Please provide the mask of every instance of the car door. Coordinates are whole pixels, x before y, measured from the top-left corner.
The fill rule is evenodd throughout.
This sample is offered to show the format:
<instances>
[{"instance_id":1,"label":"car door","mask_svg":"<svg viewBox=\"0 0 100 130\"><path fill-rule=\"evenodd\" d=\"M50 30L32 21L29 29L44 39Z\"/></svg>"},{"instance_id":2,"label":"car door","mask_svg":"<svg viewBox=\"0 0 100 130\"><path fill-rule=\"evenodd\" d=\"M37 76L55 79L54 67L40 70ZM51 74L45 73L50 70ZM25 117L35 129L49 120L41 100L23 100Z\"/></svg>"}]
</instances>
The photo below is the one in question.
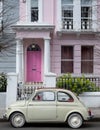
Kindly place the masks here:
<instances>
[{"instance_id":1,"label":"car door","mask_svg":"<svg viewBox=\"0 0 100 130\"><path fill-rule=\"evenodd\" d=\"M45 91L41 92L38 92L30 102L29 102L27 110L28 118L30 121L37 121L35 122L39 121L43 121L41 122L46 121L52 121L56 120L56 106L55 93L51 91Z\"/></svg>"},{"instance_id":2,"label":"car door","mask_svg":"<svg viewBox=\"0 0 100 130\"><path fill-rule=\"evenodd\" d=\"M66 119L66 117L71 110L72 112L75 107L76 105L74 102L74 98L69 94L68 93L59 91L57 94L57 120L60 121L65 121Z\"/></svg>"}]
</instances>

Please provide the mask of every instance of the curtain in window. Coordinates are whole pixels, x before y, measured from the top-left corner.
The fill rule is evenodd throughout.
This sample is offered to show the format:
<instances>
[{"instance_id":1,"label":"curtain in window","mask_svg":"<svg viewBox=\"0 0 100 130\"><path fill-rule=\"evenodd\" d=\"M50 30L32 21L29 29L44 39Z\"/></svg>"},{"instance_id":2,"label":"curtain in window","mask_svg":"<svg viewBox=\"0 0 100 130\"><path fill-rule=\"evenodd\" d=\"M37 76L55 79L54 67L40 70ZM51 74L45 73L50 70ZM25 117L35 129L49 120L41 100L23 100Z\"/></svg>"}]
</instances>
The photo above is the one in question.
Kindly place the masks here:
<instances>
[{"instance_id":1,"label":"curtain in window","mask_svg":"<svg viewBox=\"0 0 100 130\"><path fill-rule=\"evenodd\" d=\"M93 46L82 46L81 51L81 72L84 73L93 73Z\"/></svg>"},{"instance_id":2,"label":"curtain in window","mask_svg":"<svg viewBox=\"0 0 100 130\"><path fill-rule=\"evenodd\" d=\"M68 73L73 73L73 47L71 46L62 46L61 51L61 73L65 73L70 72Z\"/></svg>"}]
</instances>

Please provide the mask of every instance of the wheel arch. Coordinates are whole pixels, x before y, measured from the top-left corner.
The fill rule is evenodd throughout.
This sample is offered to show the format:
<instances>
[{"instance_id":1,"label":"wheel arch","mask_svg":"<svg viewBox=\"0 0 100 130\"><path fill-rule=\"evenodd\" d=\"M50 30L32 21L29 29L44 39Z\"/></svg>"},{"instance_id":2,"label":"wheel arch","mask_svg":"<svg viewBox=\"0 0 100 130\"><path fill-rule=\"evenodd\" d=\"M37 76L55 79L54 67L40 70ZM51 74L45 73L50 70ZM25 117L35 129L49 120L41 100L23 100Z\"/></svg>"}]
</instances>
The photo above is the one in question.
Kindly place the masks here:
<instances>
[{"instance_id":1,"label":"wheel arch","mask_svg":"<svg viewBox=\"0 0 100 130\"><path fill-rule=\"evenodd\" d=\"M84 119L83 115L79 112L72 112L68 114L65 120L65 122L67 122L69 117L70 117L71 114L79 114L82 118L83 122L84 120Z\"/></svg>"},{"instance_id":2,"label":"wheel arch","mask_svg":"<svg viewBox=\"0 0 100 130\"><path fill-rule=\"evenodd\" d=\"M23 115L25 119L26 122L26 118L23 112L19 111L12 111L14 112L10 113L8 120L10 120L12 115L16 113L19 113Z\"/></svg>"}]
</instances>

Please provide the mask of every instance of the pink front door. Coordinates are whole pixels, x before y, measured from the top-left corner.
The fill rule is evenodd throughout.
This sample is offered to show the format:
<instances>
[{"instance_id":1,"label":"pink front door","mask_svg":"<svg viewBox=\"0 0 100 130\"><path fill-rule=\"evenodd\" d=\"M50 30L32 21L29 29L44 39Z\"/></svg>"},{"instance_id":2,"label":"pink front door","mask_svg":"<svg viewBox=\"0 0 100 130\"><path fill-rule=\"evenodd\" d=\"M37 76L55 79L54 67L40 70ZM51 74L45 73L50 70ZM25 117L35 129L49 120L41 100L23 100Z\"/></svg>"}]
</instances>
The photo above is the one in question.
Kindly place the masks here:
<instances>
[{"instance_id":1,"label":"pink front door","mask_svg":"<svg viewBox=\"0 0 100 130\"><path fill-rule=\"evenodd\" d=\"M27 82L40 82L41 80L41 51L27 51Z\"/></svg>"}]
</instances>

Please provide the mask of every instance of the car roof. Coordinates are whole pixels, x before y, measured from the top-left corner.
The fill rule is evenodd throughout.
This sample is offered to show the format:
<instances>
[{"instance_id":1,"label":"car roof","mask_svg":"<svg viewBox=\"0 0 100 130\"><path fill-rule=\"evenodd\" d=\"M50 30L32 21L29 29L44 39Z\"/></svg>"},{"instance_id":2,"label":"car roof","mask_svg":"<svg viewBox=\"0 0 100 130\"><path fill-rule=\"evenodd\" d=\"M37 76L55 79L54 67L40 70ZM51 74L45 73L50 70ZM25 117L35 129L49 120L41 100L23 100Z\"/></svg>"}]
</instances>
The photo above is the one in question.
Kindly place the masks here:
<instances>
[{"instance_id":1,"label":"car roof","mask_svg":"<svg viewBox=\"0 0 100 130\"><path fill-rule=\"evenodd\" d=\"M57 92L59 91L71 93L75 94L73 92L67 89L59 88L48 87L46 88L39 88L35 90L38 91L52 91Z\"/></svg>"}]
</instances>

